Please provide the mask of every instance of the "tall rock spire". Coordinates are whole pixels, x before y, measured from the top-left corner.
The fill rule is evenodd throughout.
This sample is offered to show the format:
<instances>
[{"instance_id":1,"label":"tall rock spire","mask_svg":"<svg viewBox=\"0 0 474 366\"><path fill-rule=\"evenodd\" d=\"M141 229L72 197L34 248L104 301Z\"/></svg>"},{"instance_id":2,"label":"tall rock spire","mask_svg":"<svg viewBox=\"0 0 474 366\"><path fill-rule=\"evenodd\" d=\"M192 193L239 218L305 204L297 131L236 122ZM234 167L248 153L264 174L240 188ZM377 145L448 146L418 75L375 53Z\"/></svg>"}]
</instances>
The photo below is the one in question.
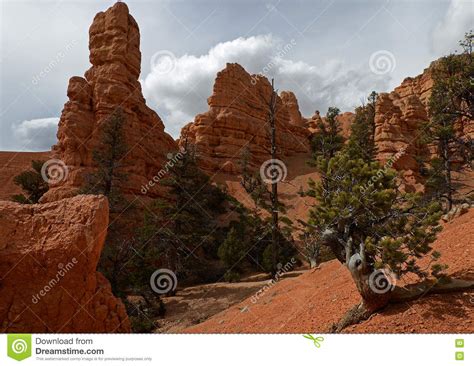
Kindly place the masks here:
<instances>
[{"instance_id":1,"label":"tall rock spire","mask_svg":"<svg viewBox=\"0 0 474 366\"><path fill-rule=\"evenodd\" d=\"M69 98L63 109L57 134L58 142L53 148L53 153L56 159L62 160L69 170L65 179L53 185L48 193L43 197L43 201L52 201L73 195L84 182L86 175L94 169L93 151L100 146L102 127L104 122L118 106L124 111L125 119L123 130L127 153L120 163L121 168L127 176L127 181L122 183L121 191L126 194L140 194L141 187L157 174L164 164L168 153L177 150L177 145L171 136L164 132L164 126L159 116L147 106L138 80L141 60L139 28L125 3L118 2L104 12L97 13L89 30L89 44L91 68L85 73L85 78L75 76L70 79L67 94ZM159 195L156 186L147 193L149 196Z\"/></svg>"}]
</instances>

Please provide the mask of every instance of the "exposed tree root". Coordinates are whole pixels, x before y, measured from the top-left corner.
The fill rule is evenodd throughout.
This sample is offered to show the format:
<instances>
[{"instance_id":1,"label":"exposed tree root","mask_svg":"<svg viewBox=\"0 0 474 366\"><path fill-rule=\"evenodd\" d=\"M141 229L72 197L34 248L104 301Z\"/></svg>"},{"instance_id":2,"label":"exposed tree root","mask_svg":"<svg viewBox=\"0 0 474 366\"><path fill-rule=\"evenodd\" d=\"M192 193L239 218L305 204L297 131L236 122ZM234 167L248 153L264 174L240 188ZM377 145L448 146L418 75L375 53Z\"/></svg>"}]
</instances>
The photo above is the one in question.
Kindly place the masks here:
<instances>
[{"instance_id":1,"label":"exposed tree root","mask_svg":"<svg viewBox=\"0 0 474 366\"><path fill-rule=\"evenodd\" d=\"M465 290L474 289L474 281L469 281L457 279L450 279L449 282L444 283L440 282L435 283L431 282L426 282L407 286L402 288L398 287L395 288L390 299L390 303L397 303L415 300L426 294L439 294L462 291Z\"/></svg>"},{"instance_id":2,"label":"exposed tree root","mask_svg":"<svg viewBox=\"0 0 474 366\"><path fill-rule=\"evenodd\" d=\"M342 318L338 323L333 323L329 330L330 333L339 333L345 328L351 325L356 324L368 319L370 316L376 312L376 310L371 311L365 307L363 302L351 308Z\"/></svg>"},{"instance_id":3,"label":"exposed tree root","mask_svg":"<svg viewBox=\"0 0 474 366\"><path fill-rule=\"evenodd\" d=\"M374 314L382 309L387 305L394 303L401 303L415 300L429 294L438 294L455 292L474 289L474 281L468 281L456 279L452 279L446 283L439 283L427 282L414 285L410 285L402 288L398 287L395 288L390 297L387 304L381 306L369 307L366 303L362 302L349 310L341 319L338 323L333 323L328 332L335 333L339 333L348 326L360 323L368 319Z\"/></svg>"}]
</instances>

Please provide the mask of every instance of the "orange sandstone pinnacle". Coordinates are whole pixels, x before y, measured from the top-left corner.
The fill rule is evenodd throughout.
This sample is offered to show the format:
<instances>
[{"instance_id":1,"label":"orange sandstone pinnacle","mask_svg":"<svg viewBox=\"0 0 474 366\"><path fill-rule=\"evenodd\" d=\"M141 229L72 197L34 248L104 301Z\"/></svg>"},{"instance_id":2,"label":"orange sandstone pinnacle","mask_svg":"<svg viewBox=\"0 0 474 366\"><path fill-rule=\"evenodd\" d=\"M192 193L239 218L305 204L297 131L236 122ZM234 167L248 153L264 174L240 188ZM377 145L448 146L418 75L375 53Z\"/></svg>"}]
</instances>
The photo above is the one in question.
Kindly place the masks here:
<instances>
[{"instance_id":1,"label":"orange sandstone pinnacle","mask_svg":"<svg viewBox=\"0 0 474 366\"><path fill-rule=\"evenodd\" d=\"M80 188L87 173L94 169L93 152L100 144L102 124L118 106L125 112L125 123L123 129L127 151L126 155L120 163L122 172L127 175L127 180L120 186L124 194L141 195L140 188L163 167L167 160L166 154L177 151L177 145L171 136L164 132L164 125L158 114L147 106L138 80L141 60L139 28L135 20L130 14L126 3L118 2L105 11L97 14L89 30L90 39L89 44L91 68L85 73L85 77L74 76L70 79L67 94L69 98L65 105L61 115L57 136L59 141L53 148L53 156L68 165L69 173L66 179L51 187L50 191L43 197L42 202L48 202L71 196ZM161 194L158 186L146 193L152 198Z\"/></svg>"}]
</instances>

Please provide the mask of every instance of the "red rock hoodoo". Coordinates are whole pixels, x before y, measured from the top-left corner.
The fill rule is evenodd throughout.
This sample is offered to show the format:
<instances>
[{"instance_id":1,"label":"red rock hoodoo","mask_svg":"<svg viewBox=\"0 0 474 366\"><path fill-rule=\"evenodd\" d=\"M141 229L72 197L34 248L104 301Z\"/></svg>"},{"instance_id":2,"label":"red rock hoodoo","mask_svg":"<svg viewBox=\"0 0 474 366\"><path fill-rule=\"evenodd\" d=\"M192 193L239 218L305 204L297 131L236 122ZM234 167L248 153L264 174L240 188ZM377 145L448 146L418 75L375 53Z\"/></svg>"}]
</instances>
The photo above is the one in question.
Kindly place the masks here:
<instances>
[{"instance_id":1,"label":"red rock hoodoo","mask_svg":"<svg viewBox=\"0 0 474 366\"><path fill-rule=\"evenodd\" d=\"M121 168L128 178L121 188L125 194L140 194L140 188L150 180L164 165L167 153L177 151L177 145L171 136L164 132L164 126L158 114L146 106L139 81L141 57L139 28L125 3L118 2L106 11L97 14L89 30L90 39L89 43L91 68L85 73L85 78L75 76L70 79L67 93L69 100L65 105L60 119L58 133L58 142L53 148L54 157L63 161L68 167L69 173L66 179L55 186L44 196L43 201L52 201L70 196L82 185L86 174L93 169L94 163L92 153L99 144L101 137L101 127L105 121L117 107L121 107L126 115L123 131L128 152L121 162ZM158 193L152 189L147 194L152 196Z\"/></svg>"},{"instance_id":2,"label":"red rock hoodoo","mask_svg":"<svg viewBox=\"0 0 474 366\"><path fill-rule=\"evenodd\" d=\"M130 324L123 303L113 296L109 282L96 269L107 231L109 213L107 200L104 196L82 195L46 204L24 205L0 200L0 300L0 331L17 333L68 332L130 332Z\"/></svg>"},{"instance_id":3,"label":"red rock hoodoo","mask_svg":"<svg viewBox=\"0 0 474 366\"><path fill-rule=\"evenodd\" d=\"M389 159L393 159L393 168L404 171L405 180L416 184L419 180L417 163L415 159L416 151L416 138L418 135L417 131L422 122L428 120L428 104L433 84L430 71L428 68L424 73L414 78L406 78L399 87L389 93L380 93L376 106L375 122L376 126L375 135L375 142L377 149L377 158L383 163L387 162ZM397 159L394 159L395 154L400 154Z\"/></svg>"},{"instance_id":4,"label":"red rock hoodoo","mask_svg":"<svg viewBox=\"0 0 474 366\"><path fill-rule=\"evenodd\" d=\"M341 133L345 139L349 138L351 125L355 118L355 114L351 112L344 112L338 115L337 120L339 123L341 129ZM305 124L311 133L315 133L315 132L319 131L318 123L326 121L326 117L321 117L320 112L315 110L315 114L312 117L307 119Z\"/></svg>"},{"instance_id":5,"label":"red rock hoodoo","mask_svg":"<svg viewBox=\"0 0 474 366\"><path fill-rule=\"evenodd\" d=\"M257 75L250 75L242 66L235 64L227 64L226 68L218 73L215 82L212 96L208 99L209 111L196 116L194 121L182 128L180 143L183 144L185 139L195 147L200 167L207 172L214 172L237 173L240 169L239 162L245 149L250 153L250 165L255 168L270 157L269 148L268 107L271 96L271 85L265 77ZM277 98L277 114L276 118L278 155L279 159L299 153L305 153L309 151L309 138L310 132L302 126L295 96L291 92Z\"/></svg>"},{"instance_id":6,"label":"red rock hoodoo","mask_svg":"<svg viewBox=\"0 0 474 366\"><path fill-rule=\"evenodd\" d=\"M421 74L413 78L407 78L390 93L380 93L376 106L375 122L376 126L375 135L375 142L377 149L377 159L384 163L392 159L394 168L403 171L404 181L418 189L420 180L418 173L418 165L415 159L417 152L417 137L419 137L421 124L429 120L429 101L433 84L432 71L436 61ZM460 136L469 136L474 137L474 129L471 123L465 123L461 120L458 126L458 132Z\"/></svg>"},{"instance_id":7,"label":"red rock hoodoo","mask_svg":"<svg viewBox=\"0 0 474 366\"><path fill-rule=\"evenodd\" d=\"M306 119L302 115L300 111L297 99L294 93L290 91L283 91L280 93L280 97L284 106L285 106L288 112L291 124L302 127L305 127Z\"/></svg>"}]
</instances>

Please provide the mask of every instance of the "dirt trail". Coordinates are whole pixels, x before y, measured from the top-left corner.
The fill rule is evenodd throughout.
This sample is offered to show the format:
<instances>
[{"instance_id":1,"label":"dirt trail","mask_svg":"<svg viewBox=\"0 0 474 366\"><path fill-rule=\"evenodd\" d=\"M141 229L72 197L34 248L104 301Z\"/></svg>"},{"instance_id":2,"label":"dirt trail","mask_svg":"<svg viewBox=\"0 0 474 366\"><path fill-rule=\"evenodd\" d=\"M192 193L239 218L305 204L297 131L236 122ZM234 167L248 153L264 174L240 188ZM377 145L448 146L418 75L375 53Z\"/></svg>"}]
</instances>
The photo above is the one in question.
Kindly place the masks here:
<instances>
[{"instance_id":1,"label":"dirt trail","mask_svg":"<svg viewBox=\"0 0 474 366\"><path fill-rule=\"evenodd\" d=\"M162 298L166 308L166 316L162 319L155 320L156 330L157 333L179 333L191 326L198 324L240 302L247 298L254 296L260 290L268 285L268 275L262 274L249 277L238 283L232 283L222 282L211 284L199 285L185 288L177 291L176 296ZM288 272L281 278L297 277L306 271L294 271ZM244 307L238 309L243 312L248 310Z\"/></svg>"}]
</instances>

